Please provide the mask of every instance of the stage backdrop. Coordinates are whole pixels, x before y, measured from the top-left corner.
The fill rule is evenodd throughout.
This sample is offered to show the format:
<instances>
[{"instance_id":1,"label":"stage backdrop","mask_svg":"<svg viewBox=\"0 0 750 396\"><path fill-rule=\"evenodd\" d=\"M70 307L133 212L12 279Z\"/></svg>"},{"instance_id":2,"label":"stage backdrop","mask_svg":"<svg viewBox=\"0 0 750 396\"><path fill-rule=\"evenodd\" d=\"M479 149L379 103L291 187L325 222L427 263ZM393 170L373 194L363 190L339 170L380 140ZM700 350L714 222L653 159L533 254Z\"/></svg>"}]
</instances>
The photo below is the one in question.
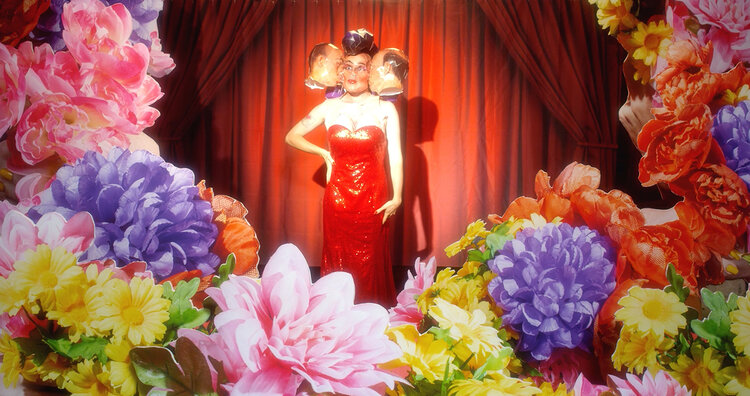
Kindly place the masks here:
<instances>
[{"instance_id":1,"label":"stage backdrop","mask_svg":"<svg viewBox=\"0 0 750 396\"><path fill-rule=\"evenodd\" d=\"M490 213L502 213L510 201L520 195L532 195L535 171L546 168L553 177L570 161L577 160L601 167L606 189L615 174L616 113L621 99L619 45L597 28L590 4L579 0L479 1L460 0L370 1L321 0L317 1L238 2L188 0L167 4L162 22L165 49L174 56L178 69L164 81L166 95L160 104L163 114L154 132L167 160L190 167L218 193L232 195L245 203L261 244L261 263L282 243L291 242L301 248L311 265L319 265L322 240L323 159L292 149L283 142L286 132L324 98L322 92L304 87L309 49L318 42L339 42L347 29L365 28L374 34L377 46L402 48L411 58L407 90L396 104L401 118L405 181L403 207L392 223L394 264L411 265L416 257L437 256L440 265L461 264L444 256L443 249L462 235L467 224ZM322 126L307 137L316 144L326 144Z\"/></svg>"}]
</instances>

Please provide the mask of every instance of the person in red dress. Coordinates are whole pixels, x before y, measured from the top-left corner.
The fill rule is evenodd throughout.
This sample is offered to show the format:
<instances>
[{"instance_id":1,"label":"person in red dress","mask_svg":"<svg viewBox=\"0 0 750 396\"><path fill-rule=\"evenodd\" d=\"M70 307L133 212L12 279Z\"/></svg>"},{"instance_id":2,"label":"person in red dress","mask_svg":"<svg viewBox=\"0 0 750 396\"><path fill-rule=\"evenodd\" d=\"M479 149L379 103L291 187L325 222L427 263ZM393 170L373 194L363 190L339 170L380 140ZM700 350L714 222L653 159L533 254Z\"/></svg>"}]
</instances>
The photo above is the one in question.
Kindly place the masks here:
<instances>
[{"instance_id":1,"label":"person in red dress","mask_svg":"<svg viewBox=\"0 0 750 396\"><path fill-rule=\"evenodd\" d=\"M372 35L361 29L348 32L343 41L345 55L339 77L345 93L339 97L326 100L314 108L287 133L286 142L293 147L323 157L327 167L327 182L323 202L323 256L321 270L322 275L335 271L345 271L351 274L355 282L357 302L376 302L391 307L396 301L388 244L388 222L402 203L403 172L399 116L393 104L371 93L368 82L372 56L378 50L373 44ZM304 136L322 124L326 125L328 149L309 142Z\"/></svg>"}]
</instances>

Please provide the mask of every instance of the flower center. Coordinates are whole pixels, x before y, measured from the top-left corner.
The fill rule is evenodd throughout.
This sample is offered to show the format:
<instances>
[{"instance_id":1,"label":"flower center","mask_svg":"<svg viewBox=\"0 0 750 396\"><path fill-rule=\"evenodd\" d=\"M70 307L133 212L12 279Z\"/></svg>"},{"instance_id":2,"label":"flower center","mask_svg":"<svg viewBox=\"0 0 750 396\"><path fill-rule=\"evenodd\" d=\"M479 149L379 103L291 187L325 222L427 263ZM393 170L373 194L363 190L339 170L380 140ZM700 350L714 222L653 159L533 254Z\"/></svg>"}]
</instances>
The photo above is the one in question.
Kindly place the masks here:
<instances>
[{"instance_id":1,"label":"flower center","mask_svg":"<svg viewBox=\"0 0 750 396\"><path fill-rule=\"evenodd\" d=\"M131 306L127 308L123 311L123 318L125 322L134 325L139 325L143 323L144 317L142 313L136 308Z\"/></svg>"},{"instance_id":2,"label":"flower center","mask_svg":"<svg viewBox=\"0 0 750 396\"><path fill-rule=\"evenodd\" d=\"M46 289L50 289L55 287L57 284L58 280L56 275L48 271L46 271L40 276L39 280L40 284Z\"/></svg>"},{"instance_id":3,"label":"flower center","mask_svg":"<svg viewBox=\"0 0 750 396\"><path fill-rule=\"evenodd\" d=\"M651 320L657 320L661 318L665 308L662 302L657 299L650 299L644 303L642 307L642 311L645 317Z\"/></svg>"},{"instance_id":4,"label":"flower center","mask_svg":"<svg viewBox=\"0 0 750 396\"><path fill-rule=\"evenodd\" d=\"M697 365L694 369L690 371L689 376L690 380L695 384L699 386L704 386L707 384L711 383L713 379L713 375L710 370L706 367L702 365Z\"/></svg>"},{"instance_id":5,"label":"flower center","mask_svg":"<svg viewBox=\"0 0 750 396\"><path fill-rule=\"evenodd\" d=\"M644 40L644 46L650 50L656 50L661 42L661 38L657 35L653 34L647 34Z\"/></svg>"}]
</instances>

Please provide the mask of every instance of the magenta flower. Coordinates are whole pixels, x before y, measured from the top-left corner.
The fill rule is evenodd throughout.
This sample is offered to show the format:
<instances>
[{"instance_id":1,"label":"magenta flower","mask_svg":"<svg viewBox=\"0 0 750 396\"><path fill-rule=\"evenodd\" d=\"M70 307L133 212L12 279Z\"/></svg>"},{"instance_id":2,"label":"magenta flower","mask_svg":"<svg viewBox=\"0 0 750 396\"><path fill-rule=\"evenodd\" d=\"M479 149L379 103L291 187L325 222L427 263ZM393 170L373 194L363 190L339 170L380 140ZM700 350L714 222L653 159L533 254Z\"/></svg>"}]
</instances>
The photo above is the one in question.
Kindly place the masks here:
<instances>
[{"instance_id":1,"label":"magenta flower","mask_svg":"<svg viewBox=\"0 0 750 396\"><path fill-rule=\"evenodd\" d=\"M397 297L397 305L390 310L390 318L391 326L397 326L407 324L418 325L424 317L416 302L416 298L420 295L433 284L436 271L436 264L434 256L427 262L421 262L417 259L414 266L416 275L409 272L407 281L405 283L404 288Z\"/></svg>"},{"instance_id":2,"label":"magenta flower","mask_svg":"<svg viewBox=\"0 0 750 396\"><path fill-rule=\"evenodd\" d=\"M293 245L287 244L280 247L270 259L259 283L252 278L233 276L218 288L209 288L207 292L223 311L215 317L216 332L209 336L192 330L182 330L179 335L189 337L206 355L222 361L228 380L227 390L234 394L248 394L252 392L295 394L308 387L317 393L330 392L352 395L378 395L373 387L384 384L391 388L399 378L377 367L402 355L399 347L383 334L388 326L388 315L385 309L376 304L354 304L354 284L350 275L342 272L331 273L312 284L308 266L300 251Z\"/></svg>"},{"instance_id":3,"label":"magenta flower","mask_svg":"<svg viewBox=\"0 0 750 396\"><path fill-rule=\"evenodd\" d=\"M750 6L750 0L676 0L685 5L701 25L707 26L708 30L698 31L699 40L703 46L710 40L713 44L714 52L711 65L711 71L719 73L729 69L739 62L750 60Z\"/></svg>"},{"instance_id":4,"label":"magenta flower","mask_svg":"<svg viewBox=\"0 0 750 396\"><path fill-rule=\"evenodd\" d=\"M10 128L16 125L19 120L25 104L25 80L22 76L18 66L18 57L15 49L4 44L0 44L0 104L0 137L4 136L5 132Z\"/></svg>"},{"instance_id":5,"label":"magenta flower","mask_svg":"<svg viewBox=\"0 0 750 396\"><path fill-rule=\"evenodd\" d=\"M682 385L675 379L666 372L661 370L653 377L648 369L643 375L642 380L633 374L626 374L626 380L610 375L610 378L617 388L617 390L621 396L658 395L661 396L685 396L692 395L686 386Z\"/></svg>"},{"instance_id":6,"label":"magenta flower","mask_svg":"<svg viewBox=\"0 0 750 396\"><path fill-rule=\"evenodd\" d=\"M609 387L602 385L596 385L591 383L583 374L579 374L573 388L574 394L578 396L599 396L604 392L609 391Z\"/></svg>"}]
</instances>

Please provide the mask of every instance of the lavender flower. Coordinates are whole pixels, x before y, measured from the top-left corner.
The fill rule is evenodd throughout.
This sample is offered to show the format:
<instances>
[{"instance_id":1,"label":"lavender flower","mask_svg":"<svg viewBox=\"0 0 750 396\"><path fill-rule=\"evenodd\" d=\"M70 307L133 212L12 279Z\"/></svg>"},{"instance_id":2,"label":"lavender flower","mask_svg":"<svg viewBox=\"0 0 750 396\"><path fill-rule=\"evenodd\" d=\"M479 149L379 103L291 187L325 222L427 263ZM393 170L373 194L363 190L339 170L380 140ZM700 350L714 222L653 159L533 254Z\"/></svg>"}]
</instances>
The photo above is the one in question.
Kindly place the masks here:
<instances>
[{"instance_id":1,"label":"lavender flower","mask_svg":"<svg viewBox=\"0 0 750 396\"><path fill-rule=\"evenodd\" d=\"M71 0L50 0L50 7L40 17L36 27L29 35L37 44L48 43L52 47L53 51L59 51L65 49L66 45L62 37L62 19L63 5Z\"/></svg>"},{"instance_id":2,"label":"lavender flower","mask_svg":"<svg viewBox=\"0 0 750 396\"><path fill-rule=\"evenodd\" d=\"M722 150L726 159L728 167L738 174L750 189L750 101L744 101L735 106L728 105L721 108L715 117L712 129L712 133Z\"/></svg>"},{"instance_id":3,"label":"lavender flower","mask_svg":"<svg viewBox=\"0 0 750 396\"><path fill-rule=\"evenodd\" d=\"M106 158L98 153L89 151L74 166L66 165L59 169L51 186L41 194L41 204L30 210L30 216L38 218L45 213L55 211L68 218L78 212L87 211L93 216L96 226L94 244L81 256L81 261L113 258L119 266L135 261L145 261L158 280L179 272L198 269L205 275L213 272L220 259L209 250L217 235L217 228L212 222L211 204L199 198L192 171L166 163L162 158L144 151L131 152L115 147Z\"/></svg>"},{"instance_id":4,"label":"lavender flower","mask_svg":"<svg viewBox=\"0 0 750 396\"><path fill-rule=\"evenodd\" d=\"M601 305L615 287L613 256L614 252L607 238L584 226L574 227L564 223L558 225L549 223L538 229L527 228L519 232L514 240L508 241L492 260L488 262L489 268L499 275L488 284L488 290L497 303L505 310L502 320L521 334L519 349L530 352L534 359L541 360L548 359L554 348L574 348L590 341L594 319Z\"/></svg>"}]
</instances>

